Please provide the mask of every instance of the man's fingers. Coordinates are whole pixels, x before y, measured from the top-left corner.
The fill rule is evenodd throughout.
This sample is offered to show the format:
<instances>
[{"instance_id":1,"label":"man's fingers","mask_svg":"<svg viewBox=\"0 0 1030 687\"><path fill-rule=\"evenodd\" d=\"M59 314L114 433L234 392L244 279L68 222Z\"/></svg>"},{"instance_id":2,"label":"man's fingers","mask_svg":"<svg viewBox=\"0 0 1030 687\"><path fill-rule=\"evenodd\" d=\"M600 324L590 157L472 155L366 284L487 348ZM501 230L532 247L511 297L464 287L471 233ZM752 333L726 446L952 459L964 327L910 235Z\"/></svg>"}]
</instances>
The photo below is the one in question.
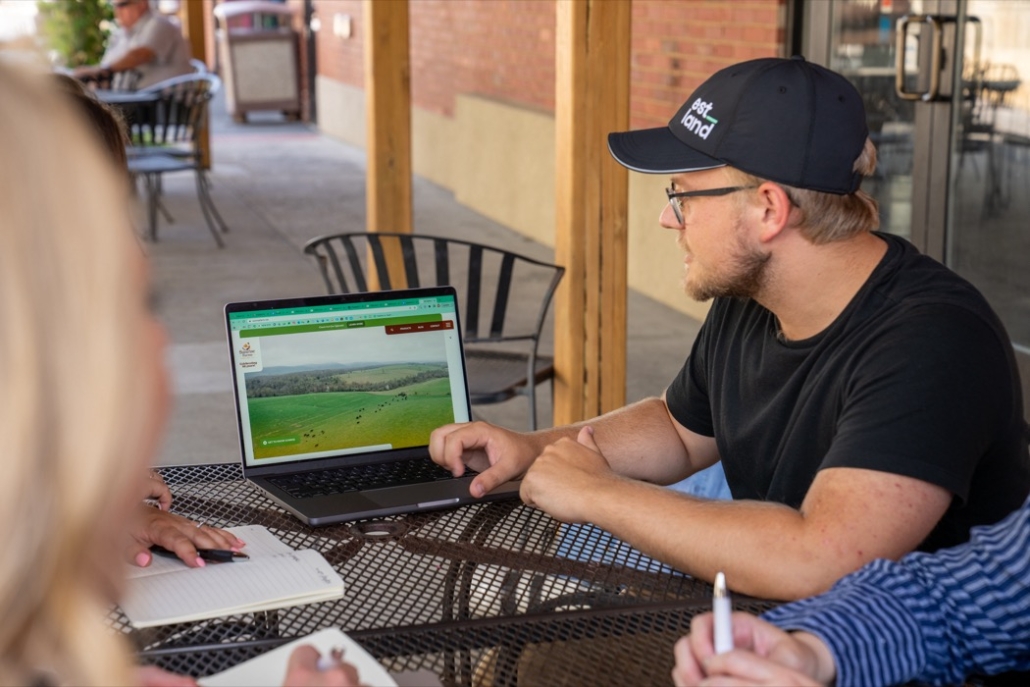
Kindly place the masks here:
<instances>
[{"instance_id":1,"label":"man's fingers","mask_svg":"<svg viewBox=\"0 0 1030 687\"><path fill-rule=\"evenodd\" d=\"M685 636L678 640L674 647L675 665L671 676L676 687L685 687L699 684L704 677L704 673L700 663L694 655L689 637Z\"/></svg>"},{"instance_id":2,"label":"man's fingers","mask_svg":"<svg viewBox=\"0 0 1030 687\"><path fill-rule=\"evenodd\" d=\"M464 425L454 424L449 424L436 429L431 433L429 447L431 459L438 464L451 471L456 478L464 474L463 447L460 441L454 442L453 435Z\"/></svg>"},{"instance_id":3,"label":"man's fingers","mask_svg":"<svg viewBox=\"0 0 1030 687\"><path fill-rule=\"evenodd\" d=\"M509 464L504 462L500 462L495 465L487 469L476 476L470 486L470 493L477 498L481 498L502 484L511 480L517 476L517 471Z\"/></svg>"},{"instance_id":4,"label":"man's fingers","mask_svg":"<svg viewBox=\"0 0 1030 687\"><path fill-rule=\"evenodd\" d=\"M703 667L709 678L705 684L746 684L809 687L819 685L812 678L746 650L736 649L729 652L713 656L704 662ZM725 676L742 682L724 681L715 681L716 676Z\"/></svg>"},{"instance_id":5,"label":"man's fingers","mask_svg":"<svg viewBox=\"0 0 1030 687\"><path fill-rule=\"evenodd\" d=\"M581 428L578 434L577 439L578 443L596 452L600 453L600 450L597 445L594 438L594 431L593 427L588 425Z\"/></svg>"}]
</instances>

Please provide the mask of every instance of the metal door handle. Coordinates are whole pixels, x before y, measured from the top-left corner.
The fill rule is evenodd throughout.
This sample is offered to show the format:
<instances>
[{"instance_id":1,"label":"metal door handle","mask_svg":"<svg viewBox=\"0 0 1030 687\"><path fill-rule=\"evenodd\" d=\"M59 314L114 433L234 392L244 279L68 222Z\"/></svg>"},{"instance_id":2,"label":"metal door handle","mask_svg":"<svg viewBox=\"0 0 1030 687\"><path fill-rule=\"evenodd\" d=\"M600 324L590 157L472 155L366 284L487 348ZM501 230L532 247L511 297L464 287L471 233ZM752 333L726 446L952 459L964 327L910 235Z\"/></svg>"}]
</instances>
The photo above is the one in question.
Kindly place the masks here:
<instances>
[{"instance_id":1,"label":"metal door handle","mask_svg":"<svg viewBox=\"0 0 1030 687\"><path fill-rule=\"evenodd\" d=\"M907 100L928 102L936 98L939 92L942 47L942 19L932 15L916 14L903 17L899 19L896 33L896 62L895 87L897 95L901 98ZM931 39L929 84L927 90L922 92L905 90L905 46L909 24L925 24L930 27Z\"/></svg>"}]
</instances>

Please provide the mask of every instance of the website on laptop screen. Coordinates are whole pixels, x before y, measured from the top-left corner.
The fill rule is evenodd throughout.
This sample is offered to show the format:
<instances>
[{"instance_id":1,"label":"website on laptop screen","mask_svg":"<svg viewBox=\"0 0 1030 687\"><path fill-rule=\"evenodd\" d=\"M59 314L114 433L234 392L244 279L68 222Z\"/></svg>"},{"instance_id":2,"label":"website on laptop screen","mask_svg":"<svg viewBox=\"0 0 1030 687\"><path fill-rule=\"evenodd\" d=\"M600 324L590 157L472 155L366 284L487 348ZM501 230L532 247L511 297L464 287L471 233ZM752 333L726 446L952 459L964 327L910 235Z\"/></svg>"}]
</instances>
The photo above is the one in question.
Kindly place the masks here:
<instances>
[{"instance_id":1,"label":"website on laptop screen","mask_svg":"<svg viewBox=\"0 0 1030 687\"><path fill-rule=\"evenodd\" d=\"M427 445L432 430L447 423L469 421L460 337L456 322L456 306L454 296L442 295L381 301L228 313L245 460L251 466Z\"/></svg>"}]
</instances>

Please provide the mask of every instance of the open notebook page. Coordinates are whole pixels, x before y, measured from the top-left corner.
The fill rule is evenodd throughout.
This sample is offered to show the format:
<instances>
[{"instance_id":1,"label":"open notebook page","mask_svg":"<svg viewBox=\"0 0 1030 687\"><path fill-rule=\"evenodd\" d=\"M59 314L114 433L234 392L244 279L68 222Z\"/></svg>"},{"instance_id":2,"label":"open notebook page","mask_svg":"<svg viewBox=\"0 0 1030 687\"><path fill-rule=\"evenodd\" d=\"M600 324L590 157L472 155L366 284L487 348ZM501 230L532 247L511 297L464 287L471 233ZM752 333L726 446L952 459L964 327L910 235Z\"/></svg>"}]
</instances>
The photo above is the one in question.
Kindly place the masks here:
<instances>
[{"instance_id":1,"label":"open notebook page","mask_svg":"<svg viewBox=\"0 0 1030 687\"><path fill-rule=\"evenodd\" d=\"M197 680L201 687L232 687L244 685L255 687L278 687L284 683L289 656L296 647L303 644L311 644L323 655L327 655L335 648L343 648L343 660L354 665L357 669L360 683L369 687L394 687L398 684L383 667L359 645L337 628L329 628L286 644L274 650L217 674Z\"/></svg>"},{"instance_id":2,"label":"open notebook page","mask_svg":"<svg viewBox=\"0 0 1030 687\"><path fill-rule=\"evenodd\" d=\"M311 550L294 551L265 530L271 541L255 530L236 534L248 543L245 550L251 557L250 561L210 564L203 568L189 568L179 561L164 558L153 561L163 569L132 577L120 606L134 627L138 628L274 609L339 598L343 593L343 580L319 552Z\"/></svg>"}]
</instances>

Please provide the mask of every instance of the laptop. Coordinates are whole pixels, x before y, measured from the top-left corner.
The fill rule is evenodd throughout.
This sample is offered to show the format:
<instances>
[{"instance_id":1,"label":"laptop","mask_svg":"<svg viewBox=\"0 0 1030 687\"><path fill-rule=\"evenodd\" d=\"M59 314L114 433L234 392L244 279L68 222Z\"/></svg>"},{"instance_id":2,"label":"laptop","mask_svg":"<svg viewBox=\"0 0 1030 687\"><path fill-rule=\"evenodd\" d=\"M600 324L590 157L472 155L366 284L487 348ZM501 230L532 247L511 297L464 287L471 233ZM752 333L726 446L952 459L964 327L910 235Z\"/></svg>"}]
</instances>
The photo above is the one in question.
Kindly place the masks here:
<instances>
[{"instance_id":1,"label":"laptop","mask_svg":"<svg viewBox=\"0 0 1030 687\"><path fill-rule=\"evenodd\" d=\"M518 482L509 482L480 500L468 494L473 472L456 479L429 458L428 443L432 430L447 423L470 421L471 413L455 291L451 286L291 299L228 303L225 312L244 477L263 490L273 500L311 527L404 513L450 508L473 502L518 497Z\"/></svg>"}]
</instances>

